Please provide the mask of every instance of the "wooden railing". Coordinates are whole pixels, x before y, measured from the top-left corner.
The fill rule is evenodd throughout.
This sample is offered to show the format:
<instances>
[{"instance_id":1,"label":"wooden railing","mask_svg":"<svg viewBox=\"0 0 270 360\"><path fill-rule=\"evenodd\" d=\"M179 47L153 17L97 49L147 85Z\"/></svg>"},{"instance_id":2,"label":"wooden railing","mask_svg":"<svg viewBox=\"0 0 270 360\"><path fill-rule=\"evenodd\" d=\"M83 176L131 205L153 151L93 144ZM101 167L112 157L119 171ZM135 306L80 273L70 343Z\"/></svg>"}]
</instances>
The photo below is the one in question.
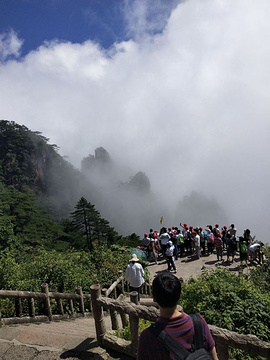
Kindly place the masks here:
<instances>
[{"instance_id":1,"label":"wooden railing","mask_svg":"<svg viewBox=\"0 0 270 360\"><path fill-rule=\"evenodd\" d=\"M108 288L104 288L102 289L102 293L105 297L109 297L112 293L115 299L117 299L119 295L117 293L117 288L119 293L124 295L126 295L130 293L130 287L128 283L124 280L123 272L119 270L118 275L118 279L107 289ZM147 281L145 281L145 282L141 287L141 292L142 297L148 297L152 295L152 288L151 284Z\"/></svg>"},{"instance_id":2,"label":"wooden railing","mask_svg":"<svg viewBox=\"0 0 270 360\"><path fill-rule=\"evenodd\" d=\"M140 304L138 304L137 292L130 292L128 286L125 282L121 273L119 273L119 278L107 289L100 289L100 285L91 285L90 294L83 294L81 287L77 288L75 294L65 293L50 292L47 284L43 284L40 292L0 290L0 299L8 298L15 299L15 310L16 316L9 318L3 318L0 311L0 325L5 324L48 321L65 319L77 317L86 316L90 314L94 316L97 339L102 346L113 349L121 353L136 357L139 335L139 319L149 320L151 322L155 322L160 314L156 303L144 300L144 297L151 295L151 285L146 283L142 288L142 294ZM225 360L229 359L229 347L243 350L248 354L252 356L261 356L270 360L270 343L263 342L253 335L243 335L213 326L209 325L210 330L215 340L218 354L220 360ZM115 331L120 328L130 326L131 341L127 341L114 335ZM35 304L38 300L43 303L44 315L36 315ZM111 329L106 329L104 318L104 309L110 314L111 320ZM24 315L22 309L22 300L27 298L28 306L28 316ZM55 300L57 309L54 311L58 313L53 315L51 300ZM68 313L64 313L63 300L67 301L68 305ZM130 301L123 301L124 296L130 296ZM78 303L76 312L74 302ZM119 323L119 316L121 320L121 327ZM114 299L109 297L113 295Z\"/></svg>"},{"instance_id":3,"label":"wooden railing","mask_svg":"<svg viewBox=\"0 0 270 360\"><path fill-rule=\"evenodd\" d=\"M50 292L47 284L41 284L41 292L18 291L8 290L0 290L0 299L14 299L15 312L14 310L15 317L3 317L0 310L0 326L3 324L9 324L33 322L40 322L65 319L77 317L87 316L92 314L91 294L83 294L81 287L77 287L75 294L69 293ZM112 296L116 299L120 294L120 299L123 298L124 294L129 294L129 286L125 281L120 270L117 280L107 289L106 288L102 289L102 294L106 297ZM146 282L142 288L143 297L151 295L151 285ZM110 314L114 329L118 328L117 319L117 314L111 310ZM37 306L35 306L37 302L42 303L42 311L37 311ZM66 311L64 311L63 301L67 301ZM25 298L27 301L27 310L25 310L25 305L23 301ZM52 300L56 301L56 306L52 306ZM122 321L126 324L125 320L123 316ZM73 306L76 302L78 306Z\"/></svg>"},{"instance_id":4,"label":"wooden railing","mask_svg":"<svg viewBox=\"0 0 270 360\"><path fill-rule=\"evenodd\" d=\"M83 316L87 316L92 309L90 294L83 294L80 286L76 290L76 294L67 293L49 292L48 284L42 284L41 288L41 292L15 291L7 290L0 290L0 299L10 298L11 299L15 299L15 311L16 317L3 318L0 311L0 325L5 324L36 322L58 320ZM44 315L36 315L35 305L35 301L40 301L43 303ZM23 315L22 299L27 299L28 303L28 316ZM52 310L51 301L53 298L56 302L57 306L57 314L53 314ZM64 313L63 300L66 300L68 304L68 313ZM79 306L79 310L75 312L74 307L74 302L78 302ZM85 311L85 303L86 302L88 311Z\"/></svg>"},{"instance_id":5,"label":"wooden railing","mask_svg":"<svg viewBox=\"0 0 270 360\"><path fill-rule=\"evenodd\" d=\"M139 319L147 320L151 322L155 322L159 315L159 311L156 307L152 306L139 305L132 302L111 299L102 295L99 285L91 285L92 308L95 321L97 339L102 346L121 352L133 357L136 357L139 335ZM215 341L219 360L229 360L229 347L243 350L251 356L260 356L270 360L270 343L264 342L260 340L254 335L244 335L233 332L212 325L208 325ZM121 319L125 318L125 321L122 321L122 327L127 325L126 317L128 316L130 330L131 342L115 336L113 330L117 329L114 322L112 329L107 330L105 325L103 309L115 314L120 314ZM136 297L136 293L130 295Z\"/></svg>"}]
</instances>

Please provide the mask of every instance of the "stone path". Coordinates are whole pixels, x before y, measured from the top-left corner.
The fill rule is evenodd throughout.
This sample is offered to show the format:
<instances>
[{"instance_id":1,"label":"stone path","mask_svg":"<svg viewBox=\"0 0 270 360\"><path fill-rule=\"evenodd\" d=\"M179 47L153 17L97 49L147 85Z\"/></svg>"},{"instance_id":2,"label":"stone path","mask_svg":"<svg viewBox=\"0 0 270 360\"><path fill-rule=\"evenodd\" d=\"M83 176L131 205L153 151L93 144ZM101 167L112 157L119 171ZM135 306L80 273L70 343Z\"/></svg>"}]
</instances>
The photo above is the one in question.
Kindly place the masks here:
<instances>
[{"instance_id":1,"label":"stone path","mask_svg":"<svg viewBox=\"0 0 270 360\"><path fill-rule=\"evenodd\" d=\"M183 280L187 280L192 276L197 277L205 271L205 270L210 269L223 268L233 272L238 272L240 264L239 254L235 259L234 263L223 261L218 262L216 254L211 254L208 256L202 256L199 260L194 257L189 257L179 258L176 261L176 265L177 271L176 276L181 278L182 276ZM147 268L151 275L152 280L155 276L155 275L167 269L167 264L164 259L160 258L157 265L152 262ZM246 273L248 272L250 267L255 266L248 263L248 267L244 267L243 272ZM224 258L226 261L226 254Z\"/></svg>"},{"instance_id":2,"label":"stone path","mask_svg":"<svg viewBox=\"0 0 270 360\"><path fill-rule=\"evenodd\" d=\"M99 346L96 340L95 326L93 317L81 318L73 320L43 323L12 325L3 326L0 330L0 360L57 360L61 359L78 360L84 360L92 358L97 359L109 359L130 360L131 358L124 355L109 352ZM109 329L111 328L109 316L104 318Z\"/></svg>"}]
</instances>

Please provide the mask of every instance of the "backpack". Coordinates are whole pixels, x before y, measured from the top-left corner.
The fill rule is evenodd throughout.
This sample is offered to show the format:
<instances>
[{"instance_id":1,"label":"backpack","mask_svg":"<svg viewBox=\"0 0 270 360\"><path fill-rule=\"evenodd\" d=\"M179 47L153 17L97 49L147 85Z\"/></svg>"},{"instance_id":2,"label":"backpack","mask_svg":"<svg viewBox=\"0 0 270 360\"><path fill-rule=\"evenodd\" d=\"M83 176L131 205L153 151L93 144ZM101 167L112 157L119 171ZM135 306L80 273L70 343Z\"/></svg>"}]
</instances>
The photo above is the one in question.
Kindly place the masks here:
<instances>
[{"instance_id":1,"label":"backpack","mask_svg":"<svg viewBox=\"0 0 270 360\"><path fill-rule=\"evenodd\" d=\"M245 242L241 242L243 243L240 243L240 247L241 253L247 253L247 244Z\"/></svg>"},{"instance_id":2,"label":"backpack","mask_svg":"<svg viewBox=\"0 0 270 360\"><path fill-rule=\"evenodd\" d=\"M179 343L173 338L163 329L163 325L159 323L152 324L149 329L158 339L165 347L169 352L173 353L177 360L210 360L213 358L208 351L204 347L203 333L203 329L202 324L197 315L191 315L194 327L194 332L195 332L193 341L195 350L193 352L189 352L183 345Z\"/></svg>"}]
</instances>

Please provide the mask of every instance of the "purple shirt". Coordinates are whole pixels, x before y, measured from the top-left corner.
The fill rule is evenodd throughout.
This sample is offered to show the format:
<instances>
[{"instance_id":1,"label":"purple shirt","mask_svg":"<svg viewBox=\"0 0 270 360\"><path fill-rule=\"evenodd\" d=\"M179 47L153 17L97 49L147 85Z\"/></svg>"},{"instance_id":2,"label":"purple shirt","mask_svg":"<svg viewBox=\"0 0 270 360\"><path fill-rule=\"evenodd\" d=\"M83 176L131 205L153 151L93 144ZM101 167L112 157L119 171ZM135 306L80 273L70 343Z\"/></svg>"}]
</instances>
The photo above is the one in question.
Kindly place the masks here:
<instances>
[{"instance_id":1,"label":"purple shirt","mask_svg":"<svg viewBox=\"0 0 270 360\"><path fill-rule=\"evenodd\" d=\"M193 342L194 332L194 328L193 323L191 317L187 314L183 312L180 316L171 319L160 317L158 321L166 324L165 329L176 341L181 343L189 351ZM174 359L174 355L169 353L163 345L157 338L149 329L145 329L140 335L137 359L140 360L165 360ZM215 345L215 343L207 324L203 318L198 314L202 323L203 327L204 342L204 346L208 351L212 350Z\"/></svg>"}]
</instances>

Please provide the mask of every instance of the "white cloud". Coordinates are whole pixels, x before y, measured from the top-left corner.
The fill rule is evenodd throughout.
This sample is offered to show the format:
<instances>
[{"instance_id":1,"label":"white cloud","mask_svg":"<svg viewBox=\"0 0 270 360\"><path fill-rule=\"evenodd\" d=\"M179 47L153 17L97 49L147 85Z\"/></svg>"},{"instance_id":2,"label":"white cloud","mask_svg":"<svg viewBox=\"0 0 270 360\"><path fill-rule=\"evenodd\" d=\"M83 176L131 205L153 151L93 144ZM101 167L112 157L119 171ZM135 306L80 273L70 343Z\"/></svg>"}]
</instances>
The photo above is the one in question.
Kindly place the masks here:
<instances>
[{"instance_id":1,"label":"white cloud","mask_svg":"<svg viewBox=\"0 0 270 360\"><path fill-rule=\"evenodd\" d=\"M248 227L261 237L266 236L270 198L269 186L270 178L269 142L270 130L270 49L268 45L270 41L270 4L268 0L203 0L189 0L179 5L172 13L162 33L150 35L147 12L140 1L133 18L129 16L130 29L141 21L147 36L140 36L140 42L132 41L117 44L109 52L88 41L82 44L60 43L56 42L45 44L19 61L14 60L4 63L0 68L0 83L1 118L13 120L34 130L39 130L60 147L60 153L69 156L72 162L79 166L80 160L99 146L106 148L111 155L131 165L135 171L142 170L149 176L153 189L163 194L171 201L173 197L179 198L193 189L215 196L224 206L230 220L241 229ZM14 53L17 46L12 45Z\"/></svg>"},{"instance_id":2,"label":"white cloud","mask_svg":"<svg viewBox=\"0 0 270 360\"><path fill-rule=\"evenodd\" d=\"M19 39L17 34L11 29L10 31L0 34L0 62L2 62L8 59L8 58L13 57L18 58L20 55L21 45L22 47L23 41Z\"/></svg>"},{"instance_id":3,"label":"white cloud","mask_svg":"<svg viewBox=\"0 0 270 360\"><path fill-rule=\"evenodd\" d=\"M165 2L162 0L147 0L149 1L139 0L135 1L131 0L126 0L128 1L123 2L122 7L123 15L126 22L126 29L127 35L140 41L147 35L154 34L158 32L162 32L166 26L167 22L172 10L179 4L180 0L168 0Z\"/></svg>"}]
</instances>

